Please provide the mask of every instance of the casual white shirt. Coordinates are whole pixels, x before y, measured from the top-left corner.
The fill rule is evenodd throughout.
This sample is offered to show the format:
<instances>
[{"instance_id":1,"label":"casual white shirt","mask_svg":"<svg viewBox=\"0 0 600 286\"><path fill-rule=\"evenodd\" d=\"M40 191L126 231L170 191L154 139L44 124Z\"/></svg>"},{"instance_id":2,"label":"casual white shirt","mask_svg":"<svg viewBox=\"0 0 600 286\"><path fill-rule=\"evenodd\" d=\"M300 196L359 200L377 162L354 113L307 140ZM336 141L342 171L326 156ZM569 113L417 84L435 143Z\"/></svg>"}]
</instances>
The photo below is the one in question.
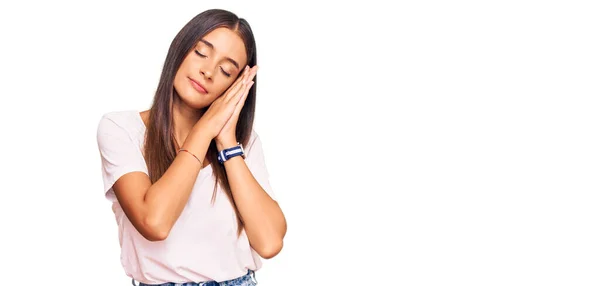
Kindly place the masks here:
<instances>
[{"instance_id":1,"label":"casual white shirt","mask_svg":"<svg viewBox=\"0 0 600 286\"><path fill-rule=\"evenodd\" d=\"M121 263L127 275L135 280L149 284L158 284L168 282L177 282L225 281L245 275L248 270L258 270L261 266L261 257L251 248L245 230L238 238L236 214L223 190L219 186L214 204L211 203L215 179L210 165L202 169L199 173L188 201L180 216L164 241L149 241L142 236L128 219L116 198L112 186L123 175L132 172L149 173L143 155L143 145L146 128L138 111L128 110L111 112L103 115L98 125L97 138L101 159L105 198L111 202L118 227L118 237L121 248ZM260 138L253 129L250 140L244 148L246 155L245 161L256 180L271 197L275 199L269 180Z\"/></svg>"}]
</instances>

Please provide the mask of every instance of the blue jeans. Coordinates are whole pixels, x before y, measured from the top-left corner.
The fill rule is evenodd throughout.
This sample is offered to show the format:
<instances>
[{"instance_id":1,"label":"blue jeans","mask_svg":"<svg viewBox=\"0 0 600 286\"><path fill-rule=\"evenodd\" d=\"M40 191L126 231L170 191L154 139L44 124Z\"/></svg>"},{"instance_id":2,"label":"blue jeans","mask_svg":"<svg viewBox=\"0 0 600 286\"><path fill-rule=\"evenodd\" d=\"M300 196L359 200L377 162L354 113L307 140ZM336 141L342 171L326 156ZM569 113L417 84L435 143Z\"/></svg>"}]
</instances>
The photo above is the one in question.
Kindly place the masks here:
<instances>
[{"instance_id":1,"label":"blue jeans","mask_svg":"<svg viewBox=\"0 0 600 286\"><path fill-rule=\"evenodd\" d=\"M169 282L161 284L152 284L139 283L139 286L254 286L258 284L255 277L255 273L253 270L249 270L247 274L243 276L231 280L220 282L213 281L201 282L198 283L194 282L179 283ZM136 286L134 278L132 279L132 284Z\"/></svg>"}]
</instances>

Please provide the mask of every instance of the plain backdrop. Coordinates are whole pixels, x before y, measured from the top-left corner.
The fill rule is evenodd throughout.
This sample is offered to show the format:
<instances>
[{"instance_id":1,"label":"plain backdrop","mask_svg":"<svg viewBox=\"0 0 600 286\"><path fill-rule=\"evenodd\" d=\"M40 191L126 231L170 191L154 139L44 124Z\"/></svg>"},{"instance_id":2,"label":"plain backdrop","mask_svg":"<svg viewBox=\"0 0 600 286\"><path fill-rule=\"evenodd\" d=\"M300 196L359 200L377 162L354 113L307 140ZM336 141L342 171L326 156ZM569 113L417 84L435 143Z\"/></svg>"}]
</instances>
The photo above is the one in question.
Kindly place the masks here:
<instances>
[{"instance_id":1,"label":"plain backdrop","mask_svg":"<svg viewBox=\"0 0 600 286\"><path fill-rule=\"evenodd\" d=\"M167 1L8 1L0 3L0 93L1 161L0 238L1 284L96 285L131 285L120 264L116 223L108 201L104 199L96 131L100 117L109 111L149 108L170 42L182 26L198 13L210 8L228 9L249 21L257 38L259 70L256 128L262 139L271 182L290 225L281 254L267 261L257 275L259 285L594 285L600 284L599 174L600 168L599 104L600 54L600 11L595 1L525 1L373 1L347 2Z\"/></svg>"}]
</instances>

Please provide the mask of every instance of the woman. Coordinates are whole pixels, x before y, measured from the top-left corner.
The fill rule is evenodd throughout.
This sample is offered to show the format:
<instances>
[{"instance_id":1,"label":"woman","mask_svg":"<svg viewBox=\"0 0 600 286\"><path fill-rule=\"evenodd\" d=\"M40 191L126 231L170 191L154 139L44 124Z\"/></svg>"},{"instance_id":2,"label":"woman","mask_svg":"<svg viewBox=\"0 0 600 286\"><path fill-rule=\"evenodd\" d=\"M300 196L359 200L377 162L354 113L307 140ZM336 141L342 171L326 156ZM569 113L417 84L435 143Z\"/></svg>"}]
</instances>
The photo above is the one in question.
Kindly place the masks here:
<instances>
[{"instance_id":1,"label":"woman","mask_svg":"<svg viewBox=\"0 0 600 286\"><path fill-rule=\"evenodd\" d=\"M230 12L216 9L200 13L184 26L171 43L151 109L144 111L115 111L104 114L98 125L98 146L101 154L105 196L111 201L118 225L122 265L135 286L136 279L142 285L255 285L254 272L261 267L261 257L267 259L280 253L287 228L286 221L270 187L260 139L253 129L256 93L256 47L252 31L247 21Z\"/></svg>"}]
</instances>

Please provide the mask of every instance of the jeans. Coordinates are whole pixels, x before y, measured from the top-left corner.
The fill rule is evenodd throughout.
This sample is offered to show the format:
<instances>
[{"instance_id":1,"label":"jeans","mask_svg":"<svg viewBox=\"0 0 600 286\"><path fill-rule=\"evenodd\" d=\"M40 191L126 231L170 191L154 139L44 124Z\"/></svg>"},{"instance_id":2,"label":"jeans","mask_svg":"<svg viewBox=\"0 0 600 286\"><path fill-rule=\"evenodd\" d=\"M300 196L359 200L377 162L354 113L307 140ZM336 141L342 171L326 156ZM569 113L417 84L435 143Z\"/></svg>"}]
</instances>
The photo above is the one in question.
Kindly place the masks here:
<instances>
[{"instance_id":1,"label":"jeans","mask_svg":"<svg viewBox=\"0 0 600 286\"><path fill-rule=\"evenodd\" d=\"M247 274L243 276L231 280L220 282L213 281L199 282L191 282L179 283L169 282L161 284L151 284L139 283L139 286L254 286L258 284L255 277L255 273L253 270L249 270ZM131 283L135 286L135 281L133 278Z\"/></svg>"}]
</instances>

